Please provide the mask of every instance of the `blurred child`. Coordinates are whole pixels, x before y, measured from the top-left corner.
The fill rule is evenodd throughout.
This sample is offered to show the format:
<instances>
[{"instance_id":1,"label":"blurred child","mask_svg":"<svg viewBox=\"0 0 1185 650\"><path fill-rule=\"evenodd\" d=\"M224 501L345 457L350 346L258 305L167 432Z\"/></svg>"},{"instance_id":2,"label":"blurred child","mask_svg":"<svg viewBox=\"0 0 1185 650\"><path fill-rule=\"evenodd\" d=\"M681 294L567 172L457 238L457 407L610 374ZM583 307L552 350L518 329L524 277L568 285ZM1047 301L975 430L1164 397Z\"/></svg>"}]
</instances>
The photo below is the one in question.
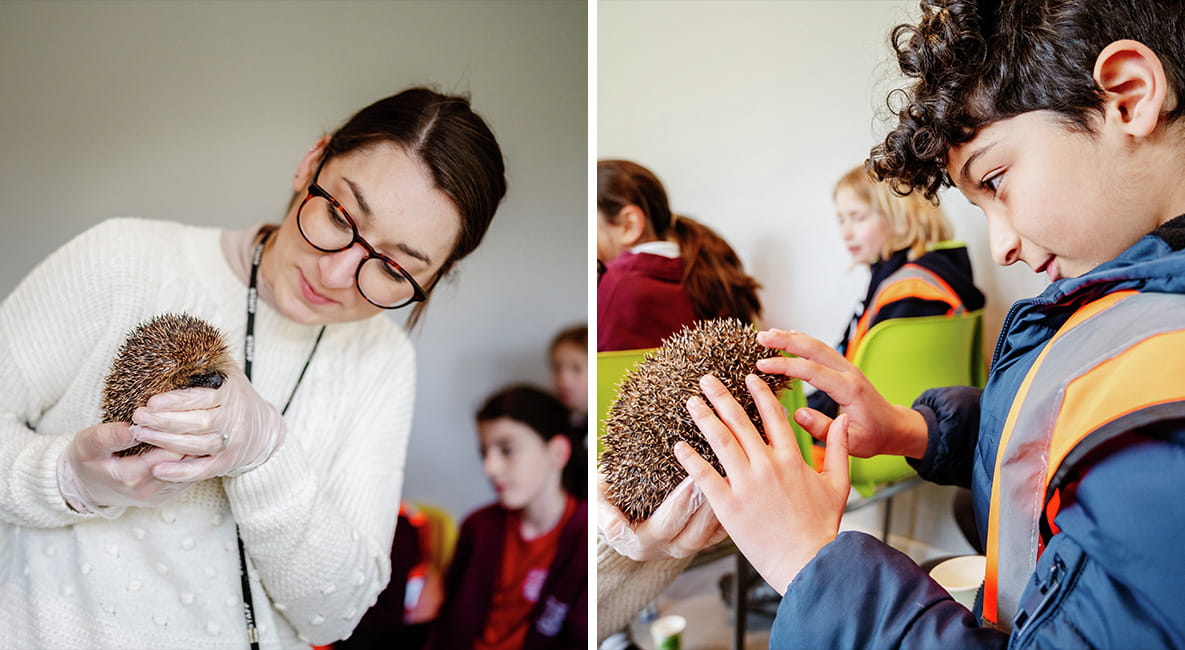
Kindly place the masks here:
<instances>
[{"instance_id":1,"label":"blurred child","mask_svg":"<svg viewBox=\"0 0 1185 650\"><path fill-rule=\"evenodd\" d=\"M586 324L568 328L560 332L553 338L549 350L549 360L553 387L556 395L568 410L569 426L567 434L572 442L573 455L586 459L588 447L588 332ZM574 462L568 464L564 474L564 486L574 496L582 498L587 497L587 477L586 464Z\"/></svg>"},{"instance_id":2,"label":"blurred child","mask_svg":"<svg viewBox=\"0 0 1185 650\"><path fill-rule=\"evenodd\" d=\"M696 397L687 408L719 455L727 481L681 442L674 449L736 545L782 598L770 636L770 647L1074 647L1143 648L1184 647L1185 559L1175 542L1185 536L1185 503L1175 497L1185 468L1185 189L1185 2L1026 0L998 3L951 0L923 0L918 24L900 25L892 31L899 64L914 84L899 93L899 123L872 155L873 169L899 189L933 196L940 187L953 185L986 214L993 257L1001 266L1022 262L1052 281L1040 296L1015 302L1004 320L986 388L952 387L926 391L911 408L889 405L851 364L827 345L801 334L776 330L759 334L761 343L799 356L762 359L758 369L803 378L829 392L844 412L834 421L811 409L799 409L794 418L815 436L828 438L828 457L822 475L806 468L768 385L750 381L770 443L766 444L720 383L708 377L701 384L719 419ZM978 527L987 549L985 584L973 612L960 605L906 556L864 533L836 531L847 498L847 452L860 456L887 453L907 456L925 479L971 487Z\"/></svg>"},{"instance_id":3,"label":"blurred child","mask_svg":"<svg viewBox=\"0 0 1185 650\"><path fill-rule=\"evenodd\" d=\"M462 524L456 550L446 578L446 599L437 623L433 648L486 650L501 649L585 648L587 644L587 504L564 489L561 476L567 463L585 464L585 456L574 457L567 435L567 411L560 401L543 390L522 385L509 387L490 397L476 414L484 470L497 495L497 502L471 513Z\"/></svg>"},{"instance_id":4,"label":"blurred child","mask_svg":"<svg viewBox=\"0 0 1185 650\"><path fill-rule=\"evenodd\" d=\"M599 160L597 172L597 256L605 271L599 275L597 294L597 352L657 347L663 339L698 319L733 317L755 324L760 318L759 283L745 272L738 256L724 239L709 228L689 218L672 214L662 182L649 170L628 160Z\"/></svg>"},{"instance_id":5,"label":"blurred child","mask_svg":"<svg viewBox=\"0 0 1185 650\"><path fill-rule=\"evenodd\" d=\"M895 318L949 315L982 309L985 297L973 284L971 263L965 246L947 242L952 235L952 229L938 206L918 194L896 195L887 184L878 182L869 176L865 167L861 164L845 173L836 184L833 195L841 235L854 263L870 266L870 282L865 296L838 346L839 351L851 361L864 336L878 323ZM808 397L808 405L831 417L837 416L837 405L824 391L817 391Z\"/></svg>"}]
</instances>

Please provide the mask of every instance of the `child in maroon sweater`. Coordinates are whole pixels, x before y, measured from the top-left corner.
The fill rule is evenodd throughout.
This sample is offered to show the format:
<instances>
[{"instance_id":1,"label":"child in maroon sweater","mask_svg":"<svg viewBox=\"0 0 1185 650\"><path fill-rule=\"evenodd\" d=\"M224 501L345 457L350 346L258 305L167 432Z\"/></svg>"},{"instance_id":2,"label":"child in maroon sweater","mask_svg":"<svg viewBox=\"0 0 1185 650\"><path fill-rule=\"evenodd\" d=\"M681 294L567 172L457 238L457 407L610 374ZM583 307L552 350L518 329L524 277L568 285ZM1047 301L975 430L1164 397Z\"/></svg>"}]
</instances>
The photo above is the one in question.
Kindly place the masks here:
<instances>
[{"instance_id":1,"label":"child in maroon sweater","mask_svg":"<svg viewBox=\"0 0 1185 650\"><path fill-rule=\"evenodd\" d=\"M463 521L454 557L446 579L446 600L437 624L433 648L487 650L585 648L587 644L587 504L564 489L562 477L568 463L584 464L584 456L573 457L571 439L563 433L569 428L565 405L545 391L527 386L514 386L491 396L477 414L483 466L499 500L471 514Z\"/></svg>"}]
</instances>

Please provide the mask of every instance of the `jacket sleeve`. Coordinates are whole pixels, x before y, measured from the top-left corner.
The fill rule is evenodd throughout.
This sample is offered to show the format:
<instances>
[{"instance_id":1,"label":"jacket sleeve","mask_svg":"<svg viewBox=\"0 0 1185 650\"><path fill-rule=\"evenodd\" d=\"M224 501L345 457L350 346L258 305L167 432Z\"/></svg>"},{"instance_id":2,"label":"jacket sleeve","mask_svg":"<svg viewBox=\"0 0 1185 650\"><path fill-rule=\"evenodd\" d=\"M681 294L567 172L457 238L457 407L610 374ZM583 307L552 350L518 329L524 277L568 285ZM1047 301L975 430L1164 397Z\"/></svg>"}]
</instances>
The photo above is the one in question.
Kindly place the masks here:
<instances>
[{"instance_id":1,"label":"jacket sleeve","mask_svg":"<svg viewBox=\"0 0 1185 650\"><path fill-rule=\"evenodd\" d=\"M913 408L924 416L928 429L927 449L922 459L907 459L910 465L926 480L941 484L970 487L974 452L978 440L981 388L954 386L927 390L915 401Z\"/></svg>"},{"instance_id":2,"label":"jacket sleeve","mask_svg":"<svg viewBox=\"0 0 1185 650\"><path fill-rule=\"evenodd\" d=\"M770 648L997 648L1006 646L1007 636L1000 632L980 627L971 612L955 601L907 556L864 533L844 532L822 549L789 585L779 607L771 630Z\"/></svg>"}]
</instances>

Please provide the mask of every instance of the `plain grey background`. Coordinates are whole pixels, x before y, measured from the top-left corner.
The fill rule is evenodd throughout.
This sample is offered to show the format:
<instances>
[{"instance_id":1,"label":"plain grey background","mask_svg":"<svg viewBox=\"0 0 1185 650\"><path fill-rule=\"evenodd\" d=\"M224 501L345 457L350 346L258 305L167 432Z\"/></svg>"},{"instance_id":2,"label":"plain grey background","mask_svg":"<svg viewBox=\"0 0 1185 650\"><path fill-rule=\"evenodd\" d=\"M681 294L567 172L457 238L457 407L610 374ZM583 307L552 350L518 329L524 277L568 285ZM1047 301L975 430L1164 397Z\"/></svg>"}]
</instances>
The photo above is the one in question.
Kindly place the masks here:
<instances>
[{"instance_id":1,"label":"plain grey background","mask_svg":"<svg viewBox=\"0 0 1185 650\"><path fill-rule=\"evenodd\" d=\"M507 163L510 190L482 246L458 266L453 281L439 285L414 339L418 353L417 399L404 496L438 503L460 516L494 498L480 467L473 414L486 395L512 381L549 385L545 347L556 330L587 318L587 5L583 2L30 2L6 0L0 4L0 296L5 296L38 261L84 229L113 216L135 216L233 228L282 218L297 163L320 134L332 131L360 107L410 85L429 84L444 92L466 93L497 135Z\"/></svg>"}]
</instances>

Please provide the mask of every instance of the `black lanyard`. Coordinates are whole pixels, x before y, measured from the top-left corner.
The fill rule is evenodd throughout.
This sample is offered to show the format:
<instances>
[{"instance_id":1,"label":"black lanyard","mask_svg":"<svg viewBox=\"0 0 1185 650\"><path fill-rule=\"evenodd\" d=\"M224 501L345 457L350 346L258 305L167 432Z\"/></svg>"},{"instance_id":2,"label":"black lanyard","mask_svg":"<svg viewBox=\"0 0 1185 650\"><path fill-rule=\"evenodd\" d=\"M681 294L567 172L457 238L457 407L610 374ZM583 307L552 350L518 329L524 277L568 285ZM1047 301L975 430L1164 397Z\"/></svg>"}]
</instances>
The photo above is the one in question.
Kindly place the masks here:
<instances>
[{"instance_id":1,"label":"black lanyard","mask_svg":"<svg viewBox=\"0 0 1185 650\"><path fill-rule=\"evenodd\" d=\"M264 246L271 233L267 233L256 247L253 256L247 298L247 315L245 344L244 375L251 380L255 341L254 332L254 323L258 299L257 276ZM259 650L259 633L255 622L253 601L247 569L245 548L236 522L236 534L240 563L240 572L248 639L252 650ZM285 415L303 379L325 331L325 326L321 326L313 347L281 412L281 416Z\"/></svg>"}]
</instances>

